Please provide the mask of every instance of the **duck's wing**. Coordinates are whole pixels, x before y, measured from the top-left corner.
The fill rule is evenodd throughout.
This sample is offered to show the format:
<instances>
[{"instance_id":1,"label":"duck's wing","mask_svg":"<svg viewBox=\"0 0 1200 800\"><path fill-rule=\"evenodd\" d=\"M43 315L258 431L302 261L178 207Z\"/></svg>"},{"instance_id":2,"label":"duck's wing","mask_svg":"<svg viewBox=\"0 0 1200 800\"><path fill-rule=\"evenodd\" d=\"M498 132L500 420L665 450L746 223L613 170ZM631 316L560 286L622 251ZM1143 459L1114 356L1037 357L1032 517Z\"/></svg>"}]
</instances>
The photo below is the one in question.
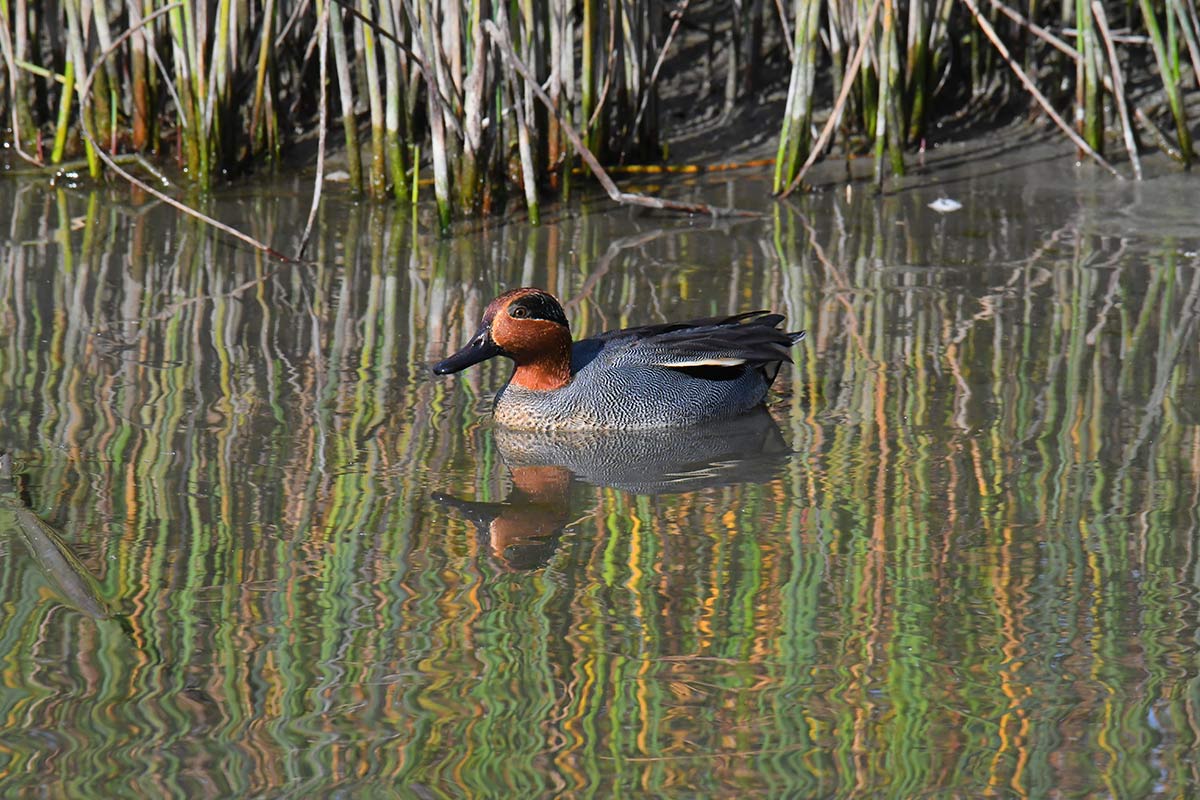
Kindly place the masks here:
<instances>
[{"instance_id":1,"label":"duck's wing","mask_svg":"<svg viewBox=\"0 0 1200 800\"><path fill-rule=\"evenodd\" d=\"M758 310L733 315L708 317L682 321L653 324L603 332L585 341L608 342L618 339L645 339L674 332L702 328L738 325L744 322L748 324L764 324L774 328L784 320L783 315L769 313L765 310Z\"/></svg>"},{"instance_id":2,"label":"duck's wing","mask_svg":"<svg viewBox=\"0 0 1200 800\"><path fill-rule=\"evenodd\" d=\"M784 320L783 315L757 311L726 317L721 317L637 328L609 334L607 351L611 349L614 362L659 366L673 369L730 368L776 364L783 361L791 361L790 348L804 337L803 331L789 333L777 328Z\"/></svg>"}]
</instances>

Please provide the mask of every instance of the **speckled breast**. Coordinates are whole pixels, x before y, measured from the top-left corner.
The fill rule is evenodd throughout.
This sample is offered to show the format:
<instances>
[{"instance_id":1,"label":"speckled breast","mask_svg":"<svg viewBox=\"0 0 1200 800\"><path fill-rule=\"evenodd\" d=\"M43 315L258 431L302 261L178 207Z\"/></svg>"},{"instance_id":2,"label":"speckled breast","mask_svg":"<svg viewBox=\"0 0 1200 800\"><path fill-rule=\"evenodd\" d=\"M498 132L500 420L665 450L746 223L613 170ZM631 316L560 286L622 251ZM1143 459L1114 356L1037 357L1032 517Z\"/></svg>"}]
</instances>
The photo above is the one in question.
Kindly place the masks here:
<instances>
[{"instance_id":1,"label":"speckled breast","mask_svg":"<svg viewBox=\"0 0 1200 800\"><path fill-rule=\"evenodd\" d=\"M712 380L699 378L677 370L647 365L581 371L566 387L548 391L537 391L510 384L496 396L495 420L503 426L520 429L567 430L624 429L631 430L687 426L740 415L759 405L767 394L768 384L760 370L751 368L728 380Z\"/></svg>"}]
</instances>

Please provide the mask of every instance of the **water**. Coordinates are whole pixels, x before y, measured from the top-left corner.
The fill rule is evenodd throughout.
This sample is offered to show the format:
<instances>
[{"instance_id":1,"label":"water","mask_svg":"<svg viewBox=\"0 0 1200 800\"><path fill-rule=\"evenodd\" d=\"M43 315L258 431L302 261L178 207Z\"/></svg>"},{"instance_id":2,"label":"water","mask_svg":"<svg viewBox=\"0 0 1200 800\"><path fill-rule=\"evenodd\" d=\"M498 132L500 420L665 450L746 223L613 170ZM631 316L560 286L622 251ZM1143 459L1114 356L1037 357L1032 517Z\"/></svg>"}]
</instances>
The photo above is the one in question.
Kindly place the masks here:
<instances>
[{"instance_id":1,"label":"water","mask_svg":"<svg viewBox=\"0 0 1200 800\"><path fill-rule=\"evenodd\" d=\"M1200 184L1180 174L1122 186L1021 149L985 167L954 154L882 200L859 187L768 204L763 176L734 174L671 186L674 195L764 210L762 219L728 222L655 216L588 202L536 229L514 222L439 240L403 214L331 200L315 232L315 267L281 267L141 197L0 183L8 240L0 246L0 446L16 456L15 479L0 485L0 791L5 797L918 796L1193 796L1200 788L1197 769L1200 452ZM502 362L435 380L427 366L465 342L494 293L519 284L542 285L565 299L576 332L766 307L810 335L778 380L766 415L675 436L549 438L496 430L489 422L489 399L508 374ZM285 251L293 249L309 202L304 179L224 196L210 210ZM944 193L965 206L943 217L926 206Z\"/></svg>"}]
</instances>

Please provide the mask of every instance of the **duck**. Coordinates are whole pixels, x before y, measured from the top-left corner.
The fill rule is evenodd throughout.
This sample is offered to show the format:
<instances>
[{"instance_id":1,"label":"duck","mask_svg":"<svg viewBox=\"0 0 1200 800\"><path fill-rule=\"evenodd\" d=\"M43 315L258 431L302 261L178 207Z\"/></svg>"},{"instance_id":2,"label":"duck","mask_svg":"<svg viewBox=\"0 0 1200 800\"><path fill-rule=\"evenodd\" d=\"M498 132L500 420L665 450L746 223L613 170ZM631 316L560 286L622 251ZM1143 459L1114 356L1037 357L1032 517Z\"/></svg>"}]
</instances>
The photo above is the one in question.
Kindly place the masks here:
<instances>
[{"instance_id":1,"label":"duck","mask_svg":"<svg viewBox=\"0 0 1200 800\"><path fill-rule=\"evenodd\" d=\"M780 328L785 316L763 310L609 331L575 342L561 303L551 293L536 287L522 287L503 292L487 305L477 332L461 349L433 366L435 375L448 375L501 355L515 362L515 369L506 385L497 393L492 411L497 425L512 429L546 431L613 431L687 427L743 415L762 405L783 362L792 362L790 350L805 337L805 331L786 332Z\"/></svg>"}]
</instances>

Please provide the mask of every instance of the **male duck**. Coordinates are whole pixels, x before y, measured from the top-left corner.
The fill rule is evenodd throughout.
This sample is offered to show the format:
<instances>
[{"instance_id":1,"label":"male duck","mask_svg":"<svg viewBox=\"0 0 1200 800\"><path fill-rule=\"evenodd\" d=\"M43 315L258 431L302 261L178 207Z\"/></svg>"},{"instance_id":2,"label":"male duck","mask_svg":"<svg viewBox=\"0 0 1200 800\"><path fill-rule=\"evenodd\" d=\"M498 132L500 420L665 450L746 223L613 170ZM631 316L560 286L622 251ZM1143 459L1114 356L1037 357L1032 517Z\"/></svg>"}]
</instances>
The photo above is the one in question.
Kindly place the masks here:
<instances>
[{"instance_id":1,"label":"male duck","mask_svg":"<svg viewBox=\"0 0 1200 800\"><path fill-rule=\"evenodd\" d=\"M803 331L788 333L777 328L785 317L763 311L610 331L574 343L560 302L547 292L527 287L504 292L488 305L477 333L461 350L432 367L436 375L450 374L501 354L517 364L511 379L494 400L496 421L509 428L540 430L621 430L678 427L742 415L761 404L783 361L791 361L789 349L806 335Z\"/></svg>"}]
</instances>

